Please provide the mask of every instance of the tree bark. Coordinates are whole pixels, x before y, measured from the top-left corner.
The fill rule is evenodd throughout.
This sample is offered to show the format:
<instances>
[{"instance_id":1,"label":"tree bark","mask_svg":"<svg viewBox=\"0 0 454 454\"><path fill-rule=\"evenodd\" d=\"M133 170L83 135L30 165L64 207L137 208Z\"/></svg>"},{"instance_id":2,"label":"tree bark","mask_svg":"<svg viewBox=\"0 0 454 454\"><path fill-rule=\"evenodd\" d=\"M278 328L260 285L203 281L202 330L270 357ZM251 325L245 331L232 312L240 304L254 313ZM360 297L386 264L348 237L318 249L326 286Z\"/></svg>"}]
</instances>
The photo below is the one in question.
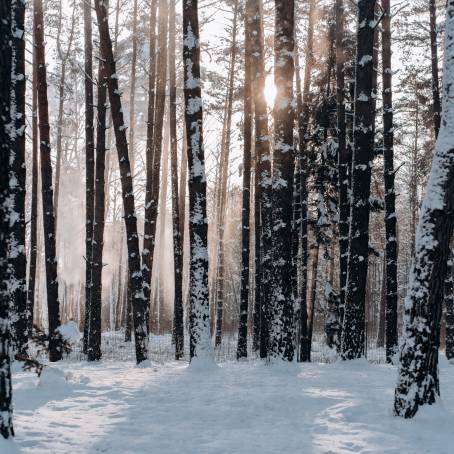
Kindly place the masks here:
<instances>
[{"instance_id":1,"label":"tree bark","mask_svg":"<svg viewBox=\"0 0 454 454\"><path fill-rule=\"evenodd\" d=\"M370 209L369 204L372 161L374 157L374 121L375 117L373 91L373 54L375 27L375 0L359 0L358 5L358 25L355 87L354 150L352 166L352 191L349 236L348 272L344 319L342 332L341 355L343 359L352 359L364 356L365 330L365 299L368 263L369 242L369 219Z\"/></svg>"},{"instance_id":2,"label":"tree bark","mask_svg":"<svg viewBox=\"0 0 454 454\"><path fill-rule=\"evenodd\" d=\"M147 359L147 304L143 290L143 280L141 267L139 246L133 187L126 135L117 75L108 25L108 16L105 4L102 0L95 0L95 6L99 29L101 54L105 62L105 67L111 111L115 134L121 180L123 204L127 242L129 277L131 281L135 341L136 357L137 364Z\"/></svg>"},{"instance_id":3,"label":"tree bark","mask_svg":"<svg viewBox=\"0 0 454 454\"><path fill-rule=\"evenodd\" d=\"M273 182L272 200L273 222L272 276L271 310L270 353L272 357L292 362L294 356L293 333L293 299L291 269L292 271L292 208L294 159L293 129L294 119L293 96L294 58L294 1L275 0L275 59L274 74L276 89L276 96L273 114L274 118Z\"/></svg>"},{"instance_id":4,"label":"tree bark","mask_svg":"<svg viewBox=\"0 0 454 454\"><path fill-rule=\"evenodd\" d=\"M42 0L34 0L34 36L36 55L39 122L40 144L41 182L44 239L46 278L49 336L49 360L53 362L61 359L62 355L61 346L58 339L57 329L60 325L59 300L57 267L54 208L53 203L52 169L51 160L50 133L47 90L47 80L45 54L43 9Z\"/></svg>"},{"instance_id":5,"label":"tree bark","mask_svg":"<svg viewBox=\"0 0 454 454\"><path fill-rule=\"evenodd\" d=\"M430 28L431 59L432 83L433 111L433 119L435 138L437 138L440 129L441 107L440 95L439 80L438 57L438 51L437 38L438 32L436 20L436 0L429 0Z\"/></svg>"},{"instance_id":6,"label":"tree bark","mask_svg":"<svg viewBox=\"0 0 454 454\"><path fill-rule=\"evenodd\" d=\"M445 37L442 121L425 196L421 208L416 238L415 251L407 296L405 304L404 339L400 356L399 377L395 393L394 410L395 414L407 418L413 417L422 405L434 403L439 395L438 357L442 299L454 222L453 212L454 208L454 151L452 144L454 133L454 106L452 100L452 92L454 85L454 0L448 0L447 5Z\"/></svg>"},{"instance_id":7,"label":"tree bark","mask_svg":"<svg viewBox=\"0 0 454 454\"><path fill-rule=\"evenodd\" d=\"M200 74L200 49L198 15L198 0L183 0L183 53L184 75L185 117L186 128L189 180L189 225L190 247L190 356L192 361L196 358L212 361L213 355L210 340L208 273L208 247L207 242L208 232L206 202L206 188L205 165L203 138L203 121Z\"/></svg>"},{"instance_id":8,"label":"tree bark","mask_svg":"<svg viewBox=\"0 0 454 454\"><path fill-rule=\"evenodd\" d=\"M129 108L130 115L129 122L129 145L132 177L134 178L135 170L135 145L134 141L135 123L135 105L136 83L137 52L138 45L137 32L137 0L134 0L133 7L133 19L132 42L131 71L130 81L131 81L130 91Z\"/></svg>"}]
</instances>

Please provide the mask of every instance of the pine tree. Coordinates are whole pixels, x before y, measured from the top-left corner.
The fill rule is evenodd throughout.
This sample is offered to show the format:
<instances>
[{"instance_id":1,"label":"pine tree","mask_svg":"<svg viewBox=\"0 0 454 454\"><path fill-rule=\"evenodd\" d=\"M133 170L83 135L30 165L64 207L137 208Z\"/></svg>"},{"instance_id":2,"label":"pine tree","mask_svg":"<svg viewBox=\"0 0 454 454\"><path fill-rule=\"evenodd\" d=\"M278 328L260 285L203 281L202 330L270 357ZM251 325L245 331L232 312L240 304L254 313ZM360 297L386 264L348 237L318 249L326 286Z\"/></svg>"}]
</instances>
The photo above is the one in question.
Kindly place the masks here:
<instances>
[{"instance_id":1,"label":"pine tree","mask_svg":"<svg viewBox=\"0 0 454 454\"><path fill-rule=\"evenodd\" d=\"M374 37L376 24L375 17L376 0L358 0L358 23L355 92L354 147L352 163L352 191L349 233L349 247L347 281L341 352L343 359L354 359L364 355L365 330L365 298L369 248L369 218L370 210L369 203L372 159L374 155L374 117L375 119L373 84L373 57Z\"/></svg>"},{"instance_id":2,"label":"pine tree","mask_svg":"<svg viewBox=\"0 0 454 454\"><path fill-rule=\"evenodd\" d=\"M183 54L184 76L185 118L187 139L189 203L190 268L190 353L191 361L195 358L212 358L212 348L210 342L208 272L208 247L207 242L208 230L206 206L206 188L205 165L203 138L203 121L200 74L200 49L198 11L198 0L183 0Z\"/></svg>"},{"instance_id":3,"label":"pine tree","mask_svg":"<svg viewBox=\"0 0 454 454\"><path fill-rule=\"evenodd\" d=\"M293 267L291 254L293 177L294 165L293 125L294 121L293 94L294 59L294 1L275 0L275 59L274 74L277 93L273 112L274 118L273 182L272 196L273 218L273 253L272 282L273 286L271 297L271 321L270 344L271 356L292 362L294 353L293 338L293 299L291 271Z\"/></svg>"},{"instance_id":4,"label":"pine tree","mask_svg":"<svg viewBox=\"0 0 454 454\"><path fill-rule=\"evenodd\" d=\"M44 232L44 243L46 267L46 280L49 334L49 361L57 361L61 359L62 353L56 330L60 325L60 313L57 268L55 226L53 199L52 168L51 161L50 132L47 90L47 76L45 55L44 24L42 0L34 0L34 38L36 54L39 124L40 146L41 182L42 205Z\"/></svg>"},{"instance_id":5,"label":"pine tree","mask_svg":"<svg viewBox=\"0 0 454 454\"><path fill-rule=\"evenodd\" d=\"M107 80L109 98L115 134L121 180L123 205L125 222L127 244L129 277L131 284L136 357L137 364L147 359L147 346L148 335L146 315L147 311L147 302L144 296L143 287L143 279L141 266L133 186L124 121L115 62L108 24L108 14L104 0L95 0L95 8L97 17L100 40L101 55L105 62L105 76Z\"/></svg>"},{"instance_id":6,"label":"pine tree","mask_svg":"<svg viewBox=\"0 0 454 454\"><path fill-rule=\"evenodd\" d=\"M395 392L394 411L396 415L411 419L416 414L420 406L434 403L439 395L438 358L440 327L442 308L443 286L447 271L447 263L450 249L449 244L453 232L454 220L452 213L454 206L454 151L452 147L454 116L454 106L451 98L454 81L454 0L449 0L447 4L445 38L442 119L431 171L420 213L415 245L415 254L413 260L408 291L405 304L404 339L400 356L399 378Z\"/></svg>"}]
</instances>

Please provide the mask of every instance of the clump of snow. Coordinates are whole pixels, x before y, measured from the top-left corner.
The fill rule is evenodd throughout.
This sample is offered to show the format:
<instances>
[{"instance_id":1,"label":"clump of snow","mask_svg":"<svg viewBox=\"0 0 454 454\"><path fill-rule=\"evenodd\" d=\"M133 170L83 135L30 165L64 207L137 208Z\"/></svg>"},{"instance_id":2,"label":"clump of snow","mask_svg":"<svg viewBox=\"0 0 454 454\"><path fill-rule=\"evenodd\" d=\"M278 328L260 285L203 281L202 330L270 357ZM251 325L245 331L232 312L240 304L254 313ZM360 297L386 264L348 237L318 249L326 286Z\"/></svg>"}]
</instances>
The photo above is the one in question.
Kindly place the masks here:
<instances>
[{"instance_id":1,"label":"clump of snow","mask_svg":"<svg viewBox=\"0 0 454 454\"><path fill-rule=\"evenodd\" d=\"M77 344L82 338L82 334L79 330L77 324L71 320L66 323L58 327L57 330L66 341L72 345Z\"/></svg>"}]
</instances>

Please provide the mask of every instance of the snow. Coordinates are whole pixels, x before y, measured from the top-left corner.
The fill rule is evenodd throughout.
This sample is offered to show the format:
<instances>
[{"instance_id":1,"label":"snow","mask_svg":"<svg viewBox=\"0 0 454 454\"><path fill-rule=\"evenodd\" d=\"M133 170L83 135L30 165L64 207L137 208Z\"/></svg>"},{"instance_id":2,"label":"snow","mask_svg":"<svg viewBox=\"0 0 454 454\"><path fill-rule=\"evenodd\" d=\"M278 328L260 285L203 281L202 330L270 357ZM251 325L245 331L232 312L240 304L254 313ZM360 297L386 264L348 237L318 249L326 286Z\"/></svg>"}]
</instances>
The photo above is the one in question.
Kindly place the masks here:
<instances>
[{"instance_id":1,"label":"snow","mask_svg":"<svg viewBox=\"0 0 454 454\"><path fill-rule=\"evenodd\" d=\"M63 339L70 343L71 345L75 344L81 340L83 334L79 330L77 324L71 320L58 327L57 330L61 335Z\"/></svg>"},{"instance_id":2,"label":"snow","mask_svg":"<svg viewBox=\"0 0 454 454\"><path fill-rule=\"evenodd\" d=\"M412 454L426 453L451 454L454 441L454 381L453 366L441 357L441 388L443 399L436 405L422 409L414 420L406 420L392 416L392 404L396 373L395 366L373 365L364 360L323 364L267 364L256 361L222 364L217 367L189 367L184 363L171 362L165 364L147 363L147 367L136 367L133 362L107 361L92 363L63 361L46 368L41 379L14 366L15 443L0 441L1 454L19 453L136 453L155 452L161 454L179 453L216 454L284 453L343 454L351 453Z\"/></svg>"}]
</instances>

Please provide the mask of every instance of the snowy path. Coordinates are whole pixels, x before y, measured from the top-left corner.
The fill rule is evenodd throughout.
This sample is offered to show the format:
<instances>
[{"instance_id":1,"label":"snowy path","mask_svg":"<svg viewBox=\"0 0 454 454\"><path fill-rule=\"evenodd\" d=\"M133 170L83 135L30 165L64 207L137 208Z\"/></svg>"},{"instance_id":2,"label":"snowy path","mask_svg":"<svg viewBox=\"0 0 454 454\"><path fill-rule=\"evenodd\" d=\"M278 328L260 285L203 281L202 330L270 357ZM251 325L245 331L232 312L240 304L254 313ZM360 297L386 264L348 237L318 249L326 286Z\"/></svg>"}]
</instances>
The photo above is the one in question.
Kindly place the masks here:
<instances>
[{"instance_id":1,"label":"snowy path","mask_svg":"<svg viewBox=\"0 0 454 454\"><path fill-rule=\"evenodd\" d=\"M187 453L192 454L309 453L349 453L452 454L454 444L454 366L444 362L442 368L443 403L423 410L414 421L403 421L391 415L392 394L396 376L395 368L370 365L364 360L352 363L294 365L269 367L259 363L226 364L214 370L196 371L175 363L139 369L131 363L104 362L96 365L66 363L59 367L70 376L67 383L59 369L49 375L39 387L31 374L16 373L15 394L15 426L17 434L14 452L33 453L147 453L160 454ZM13 446L0 443L0 453Z\"/></svg>"}]
</instances>

